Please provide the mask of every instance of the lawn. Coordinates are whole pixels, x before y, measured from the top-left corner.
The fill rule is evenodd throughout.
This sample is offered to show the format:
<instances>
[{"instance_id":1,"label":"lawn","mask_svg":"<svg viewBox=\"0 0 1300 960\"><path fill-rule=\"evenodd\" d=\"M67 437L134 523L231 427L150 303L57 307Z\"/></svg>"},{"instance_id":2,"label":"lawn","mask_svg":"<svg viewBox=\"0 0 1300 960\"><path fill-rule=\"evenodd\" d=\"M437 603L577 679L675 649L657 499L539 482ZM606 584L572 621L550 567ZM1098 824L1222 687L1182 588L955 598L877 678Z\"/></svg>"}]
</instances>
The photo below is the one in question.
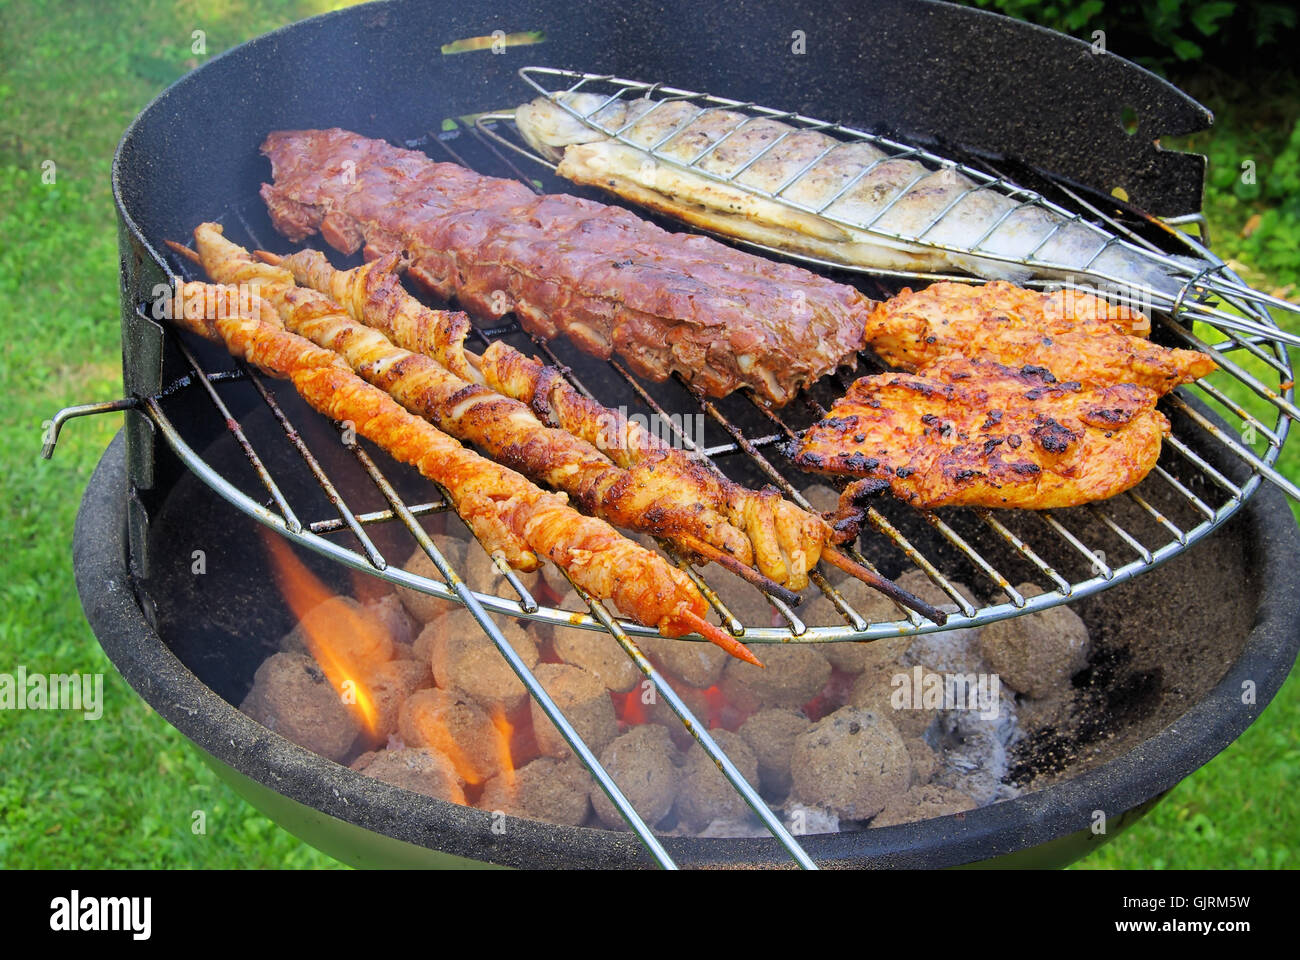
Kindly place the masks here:
<instances>
[{"instance_id":1,"label":"lawn","mask_svg":"<svg viewBox=\"0 0 1300 960\"><path fill-rule=\"evenodd\" d=\"M120 420L117 416L79 420L65 430L53 462L38 459L43 421L65 404L120 396L116 240L108 173L113 149L126 123L167 83L226 48L279 25L338 5L322 0L125 0L121 2L0 0L0 304L9 334L0 341L0 379L6 414L0 418L0 486L14 509L0 528L0 671L105 673L105 714L96 722L69 712L0 713L0 865L8 867L325 867L338 865L273 825L219 782L182 737L145 705L114 672L84 621L74 589L70 558L73 519L81 491ZM1292 847L1300 831L1300 792L1294 789L1300 758L1300 682L1293 678L1264 716L1240 741L1181 785L1143 824L1093 855L1082 866L1099 868L1294 866ZM1221 168L1252 157L1266 176L1287 176L1286 160L1300 105L1293 79L1269 88L1279 93L1262 106L1255 81L1211 76L1194 91L1220 112L1221 126L1191 144L1209 151ZM1256 257L1267 269L1251 278L1266 289L1294 290L1300 269L1288 256L1299 246L1282 236L1267 246L1279 191L1242 192L1233 177L1219 177L1206 202L1216 240L1229 257ZM1283 462L1289 476L1300 478L1299 445ZM206 813L206 833L191 832L194 811Z\"/></svg>"}]
</instances>

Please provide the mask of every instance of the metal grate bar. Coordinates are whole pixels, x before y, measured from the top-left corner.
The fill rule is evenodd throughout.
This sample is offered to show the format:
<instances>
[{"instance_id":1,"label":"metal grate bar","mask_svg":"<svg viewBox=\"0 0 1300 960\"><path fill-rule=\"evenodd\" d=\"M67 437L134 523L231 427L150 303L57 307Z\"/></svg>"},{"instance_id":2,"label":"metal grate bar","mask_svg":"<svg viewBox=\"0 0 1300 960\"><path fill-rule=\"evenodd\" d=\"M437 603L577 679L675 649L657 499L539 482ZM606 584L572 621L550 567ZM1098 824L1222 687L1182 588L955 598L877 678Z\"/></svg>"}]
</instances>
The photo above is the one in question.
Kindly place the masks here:
<instances>
[{"instance_id":1,"label":"metal grate bar","mask_svg":"<svg viewBox=\"0 0 1300 960\"><path fill-rule=\"evenodd\" d=\"M1041 572L1055 583L1057 588L1068 594L1072 586L1051 565L1047 563L1024 541L1013 533L987 510L976 510L977 515L1006 541L1014 549L1030 560Z\"/></svg>"},{"instance_id":2,"label":"metal grate bar","mask_svg":"<svg viewBox=\"0 0 1300 960\"><path fill-rule=\"evenodd\" d=\"M674 564L687 575L718 614L724 627L734 636L743 637L745 630L744 624L734 616L712 587L687 560L681 557L667 541L658 541L660 547Z\"/></svg>"},{"instance_id":3,"label":"metal grate bar","mask_svg":"<svg viewBox=\"0 0 1300 960\"><path fill-rule=\"evenodd\" d=\"M691 735L717 766L727 780L741 795L763 824L800 866L806 869L817 869L816 865L740 772L670 685L636 646L617 620L611 616L601 603L574 583L575 590L653 686L658 694L663 697Z\"/></svg>"},{"instance_id":4,"label":"metal grate bar","mask_svg":"<svg viewBox=\"0 0 1300 960\"><path fill-rule=\"evenodd\" d=\"M1276 433L1213 385L1207 381L1201 380L1193 384L1197 389L1213 399L1254 429L1256 433L1263 435L1271 447L1281 447L1281 439Z\"/></svg>"},{"instance_id":5,"label":"metal grate bar","mask_svg":"<svg viewBox=\"0 0 1300 960\"><path fill-rule=\"evenodd\" d=\"M858 631L865 630L868 625L867 621L854 609L837 589L818 570L812 570L809 574L811 580L831 602L836 609L849 625Z\"/></svg>"},{"instance_id":6,"label":"metal grate bar","mask_svg":"<svg viewBox=\"0 0 1300 960\"><path fill-rule=\"evenodd\" d=\"M1098 556L1099 551L1093 550L1085 544L1071 531L1060 522L1051 511L1038 511L1036 515L1092 564L1095 569L1099 570L1101 576L1108 581L1114 577L1114 571L1102 560Z\"/></svg>"},{"instance_id":7,"label":"metal grate bar","mask_svg":"<svg viewBox=\"0 0 1300 960\"><path fill-rule=\"evenodd\" d=\"M1259 396L1273 405L1293 420L1300 419L1300 411L1288 397L1268 387L1243 368L1222 354L1217 354L1215 358L1221 368L1248 387ZM1210 353L1214 352L1206 343L1177 323L1162 317L1165 326L1195 349Z\"/></svg>"},{"instance_id":8,"label":"metal grate bar","mask_svg":"<svg viewBox=\"0 0 1300 960\"><path fill-rule=\"evenodd\" d=\"M1188 542L1186 533L1169 519L1166 514L1153 506L1138 492L1131 490L1126 492L1126 496L1137 504L1155 520L1169 531L1179 543L1184 545Z\"/></svg>"},{"instance_id":9,"label":"metal grate bar","mask_svg":"<svg viewBox=\"0 0 1300 960\"><path fill-rule=\"evenodd\" d=\"M381 510L354 515L357 522L363 526L391 522L400 518L391 510ZM345 528L344 521L336 518L312 522L307 529L314 534L325 534L337 532ZM443 500L435 502L415 505L408 508L411 514L416 517L444 512L450 509L450 504Z\"/></svg>"},{"instance_id":10,"label":"metal grate bar","mask_svg":"<svg viewBox=\"0 0 1300 960\"><path fill-rule=\"evenodd\" d=\"M1214 520L1215 512L1180 481L1157 463L1153 472L1173 487L1192 504L1194 508L1208 520Z\"/></svg>"},{"instance_id":11,"label":"metal grate bar","mask_svg":"<svg viewBox=\"0 0 1300 960\"><path fill-rule=\"evenodd\" d=\"M1144 563L1149 564L1153 562L1153 556L1150 550L1125 529L1120 526L1108 515L1091 505L1090 512L1133 549ZM1113 574L1109 567L1106 567L1106 578L1110 579Z\"/></svg>"},{"instance_id":12,"label":"metal grate bar","mask_svg":"<svg viewBox=\"0 0 1300 960\"><path fill-rule=\"evenodd\" d=\"M360 544L367 558L376 569L381 570L387 568L387 562L362 527L332 482L259 376L254 375L241 360L238 365L244 370L250 381L284 431L290 442L302 458L329 500L339 514L341 520L353 534Z\"/></svg>"},{"instance_id":13,"label":"metal grate bar","mask_svg":"<svg viewBox=\"0 0 1300 960\"><path fill-rule=\"evenodd\" d=\"M227 427L270 495L281 514L288 529L295 533L300 533L303 527L265 465L252 446L242 428L203 371L193 353L179 338L174 338L182 355L193 370L224 421Z\"/></svg>"},{"instance_id":14,"label":"metal grate bar","mask_svg":"<svg viewBox=\"0 0 1300 960\"><path fill-rule=\"evenodd\" d=\"M1195 466L1215 483L1227 492L1234 502L1240 503L1244 498L1244 490L1236 485L1189 447L1180 439L1172 435L1165 439L1165 444L1176 451Z\"/></svg>"},{"instance_id":15,"label":"metal grate bar","mask_svg":"<svg viewBox=\"0 0 1300 960\"><path fill-rule=\"evenodd\" d=\"M1018 608L1023 607L1026 599L1013 587L1008 579L1002 574L980 553L972 548L965 540L934 512L926 510L921 515L947 540L956 547L973 562L987 576L1011 598L1011 602Z\"/></svg>"},{"instance_id":16,"label":"metal grate bar","mask_svg":"<svg viewBox=\"0 0 1300 960\"><path fill-rule=\"evenodd\" d=\"M1256 471L1284 490L1294 499L1300 500L1300 489L1295 484L1272 467L1270 463L1260 458L1230 435L1193 408L1174 392L1167 397L1171 403L1209 433L1231 452L1249 465Z\"/></svg>"}]
</instances>

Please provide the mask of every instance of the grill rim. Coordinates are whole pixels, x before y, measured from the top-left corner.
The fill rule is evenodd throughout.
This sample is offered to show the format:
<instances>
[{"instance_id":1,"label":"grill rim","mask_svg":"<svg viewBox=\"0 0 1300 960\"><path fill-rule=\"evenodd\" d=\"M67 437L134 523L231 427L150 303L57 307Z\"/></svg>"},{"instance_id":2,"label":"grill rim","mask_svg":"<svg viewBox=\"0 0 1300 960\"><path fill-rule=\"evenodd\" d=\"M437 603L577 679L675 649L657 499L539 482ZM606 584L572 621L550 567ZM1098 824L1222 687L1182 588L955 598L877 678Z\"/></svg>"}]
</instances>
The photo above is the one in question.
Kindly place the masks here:
<instances>
[{"instance_id":1,"label":"grill rim","mask_svg":"<svg viewBox=\"0 0 1300 960\"><path fill-rule=\"evenodd\" d=\"M208 688L172 653L141 611L128 561L125 435L119 431L98 464L83 495L74 531L73 564L79 597L95 637L128 684L168 722L211 757L282 796L357 827L443 853L503 866L552 867L580 865L594 867L651 867L654 861L630 833L553 825L507 816L505 834L492 834L490 813L403 791L319 757L257 724ZM1285 562L1300 552L1300 533L1284 496L1271 488L1252 499L1231 523L1248 525L1244 533L1257 548L1259 577L1255 623L1238 657L1208 694L1158 734L1092 771L1052 786L958 815L853 833L800 836L802 847L823 866L947 867L984 860L992 850L1005 856L1084 832L1094 810L1104 809L1111 824L1149 804L1231 744L1262 713L1286 679L1300 651L1300 566ZM707 839L662 837L663 844L682 866L794 866L776 839ZM1256 703L1247 707L1240 702L1243 681L1255 683Z\"/></svg>"}]
</instances>

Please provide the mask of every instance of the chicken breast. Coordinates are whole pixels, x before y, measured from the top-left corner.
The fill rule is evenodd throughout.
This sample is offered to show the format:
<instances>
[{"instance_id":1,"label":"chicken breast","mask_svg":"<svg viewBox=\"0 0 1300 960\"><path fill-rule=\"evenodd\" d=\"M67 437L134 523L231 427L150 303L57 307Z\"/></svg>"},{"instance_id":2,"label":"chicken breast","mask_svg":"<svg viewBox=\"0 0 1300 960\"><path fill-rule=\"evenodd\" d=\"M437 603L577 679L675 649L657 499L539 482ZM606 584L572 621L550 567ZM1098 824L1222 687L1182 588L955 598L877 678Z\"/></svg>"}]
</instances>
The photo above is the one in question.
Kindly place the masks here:
<instances>
[{"instance_id":1,"label":"chicken breast","mask_svg":"<svg viewBox=\"0 0 1300 960\"><path fill-rule=\"evenodd\" d=\"M953 356L966 356L1018 368L1029 366L1045 369L1061 381L1093 386L1133 383L1163 395L1176 386L1206 376L1218 367L1211 357L1198 351L1164 348L1143 338L1151 325L1144 315L1073 290L1044 293L997 281L983 285L941 282L915 292L907 289L889 301L878 304L867 320L865 342L890 365L914 372Z\"/></svg>"},{"instance_id":2,"label":"chicken breast","mask_svg":"<svg viewBox=\"0 0 1300 960\"><path fill-rule=\"evenodd\" d=\"M1039 367L1017 369L992 362L956 358L938 362L922 375L891 373L861 378L833 406L829 417L809 428L793 453L794 462L809 471L865 478L876 488L886 483L895 496L917 507L963 506L1041 509L1073 506L1113 496L1137 484L1154 466L1170 424L1156 408L1157 392L1131 384L1092 386L1060 381ZM848 513L862 487L850 487L840 504Z\"/></svg>"}]
</instances>

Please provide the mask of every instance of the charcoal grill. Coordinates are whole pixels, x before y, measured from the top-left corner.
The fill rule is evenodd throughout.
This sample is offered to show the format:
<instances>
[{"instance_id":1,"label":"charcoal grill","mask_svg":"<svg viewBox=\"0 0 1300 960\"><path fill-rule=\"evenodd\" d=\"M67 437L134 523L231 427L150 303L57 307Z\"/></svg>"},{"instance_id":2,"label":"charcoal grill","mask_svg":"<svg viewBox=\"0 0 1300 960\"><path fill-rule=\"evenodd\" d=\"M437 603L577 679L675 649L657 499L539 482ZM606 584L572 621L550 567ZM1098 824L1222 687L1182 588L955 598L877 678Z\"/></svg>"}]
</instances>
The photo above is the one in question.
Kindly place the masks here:
<instances>
[{"instance_id":1,"label":"charcoal grill","mask_svg":"<svg viewBox=\"0 0 1300 960\"><path fill-rule=\"evenodd\" d=\"M913 142L942 141L985 164L1033 164L1022 172L1061 199L1095 211L1114 185L1170 222L1197 222L1203 160L1159 151L1149 139L1198 130L1208 114L1170 86L1113 56L1086 59L1077 41L980 12L939 4L890 0L873 6L865 23L846 7L814 63L789 54L789 36L834 15L821 5L748 4L743 44L730 17L690 8L690 15L738 43L717 53L702 29L659 44L674 17L648 4L623 4L608 18L523 1L494 18L430 3L388 2L327 15L268 35L215 59L162 94L126 132L113 168L122 250L124 399L61 410L46 448L69 417L125 409L125 439L101 471L120 496L120 508L81 518L82 533L122 544L144 619L132 627L148 634L157 545L153 527L181 478L192 475L245 515L338 564L469 607L571 745L618 805L654 861L671 866L675 857L644 825L484 612L611 632L750 804L789 859L813 867L812 838L792 838L634 644L649 629L617 619L588 597L585 615L544 606L500 563L504 587L498 595L469 591L424 531L420 519L448 508L361 444L348 445L346 463L324 454L320 424L306 425L301 407L213 348L179 339L150 316L149 306L189 265L161 254L164 239L184 239L198 221L219 219L236 242L278 252L291 249L272 230L255 188L268 174L256 148L271 129L338 125L464 164L484 173L533 181L479 115L529 98L515 71L542 56L558 67L692 80L849 123L897 131ZM1209 383L1194 388L1239 424L1231 427L1188 391L1164 402L1175 432L1151 477L1126 496L1081 510L1031 513L919 512L889 503L871 511L869 534L850 556L891 576L914 564L944 590L958 610L947 626L972 626L1090 597L1159 567L1224 525L1269 481L1296 492L1273 468L1295 412L1286 347L1263 332L1194 331L1166 314L1159 335L1204 349L1262 400L1249 410ZM684 431L678 439L738 481L774 483L799 503L805 479L785 469L774 448L795 436L849 380L831 378L780 415L742 397L708 401L678 383L639 383L620 363L599 364L561 345L529 341L513 322L474 331L484 343L501 336L569 368L574 385L605 403L657 414L671 425L670 411L697 410L707 418L709 438L700 450ZM813 577L844 623L806 624L796 609L771 596L780 625L744 624L730 613L698 572L683 565L732 632L749 643L861 640L941 629L906 610L892 623L869 623L820 574ZM443 580L419 578L387 562L394 551L380 548L376 531L401 530L432 557ZM987 53L1018 51L997 76L970 77L961 57L922 56L922 49L960 51L975 42ZM96 632L110 647L91 569L113 575L82 551L78 574ZM931 94L954 97L948 109L920 108L911 93L920 62ZM1117 105L1138 105L1148 137L1130 138L1115 119ZM1259 692L1262 708L1295 656L1280 648ZM1215 747L1190 753L1202 761L1239 733L1239 713L1213 727ZM973 605L952 584L963 577L1004 598ZM495 36L500 51L456 52L459 38ZM1171 243L1165 230L1124 222L1149 243ZM1079 100L1069 116L1050 109L1063 87ZM875 296L890 293L896 278L857 279ZM757 846L737 840L719 860L745 859ZM163 657L150 662L189 689L192 682ZM1012 585L1025 578L1041 583L1046 592L1027 598ZM506 42L525 28L545 45L516 47ZM770 74L755 77L750 62L757 53L773 65ZM1267 508L1275 524L1286 505L1270 493ZM1174 780L1124 806L1139 809ZM536 189L573 189L544 175ZM443 825L477 812L437 813ZM231 767L216 741L197 740ZM247 736L251 721L221 715ZM360 792L393 802L381 784ZM990 123L971 125L974 102ZM1041 144L1054 136L1059 150L1045 156ZM379 491L373 509L353 505ZM149 680L123 666L138 688ZM291 457L267 449L286 443ZM1268 316L1248 303L1260 325Z\"/></svg>"}]
</instances>

